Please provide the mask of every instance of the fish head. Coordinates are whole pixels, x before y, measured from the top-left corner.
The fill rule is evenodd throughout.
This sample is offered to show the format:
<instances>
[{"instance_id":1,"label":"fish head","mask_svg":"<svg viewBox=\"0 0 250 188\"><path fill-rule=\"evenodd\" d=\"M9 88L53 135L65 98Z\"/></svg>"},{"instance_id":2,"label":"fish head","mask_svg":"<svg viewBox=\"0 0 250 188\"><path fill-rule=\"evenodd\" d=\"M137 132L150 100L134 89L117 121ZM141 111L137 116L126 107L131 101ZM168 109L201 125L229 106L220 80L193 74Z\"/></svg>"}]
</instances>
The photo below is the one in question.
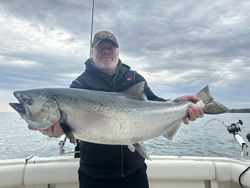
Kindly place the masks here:
<instances>
[{"instance_id":1,"label":"fish head","mask_svg":"<svg viewBox=\"0 0 250 188\"><path fill-rule=\"evenodd\" d=\"M55 96L48 94L48 92L42 90L42 89L38 89L36 90L16 91L13 93L19 102L20 103L9 103L11 107L13 107L26 122L32 127L38 129L46 129L52 126L60 120L60 112Z\"/></svg>"}]
</instances>

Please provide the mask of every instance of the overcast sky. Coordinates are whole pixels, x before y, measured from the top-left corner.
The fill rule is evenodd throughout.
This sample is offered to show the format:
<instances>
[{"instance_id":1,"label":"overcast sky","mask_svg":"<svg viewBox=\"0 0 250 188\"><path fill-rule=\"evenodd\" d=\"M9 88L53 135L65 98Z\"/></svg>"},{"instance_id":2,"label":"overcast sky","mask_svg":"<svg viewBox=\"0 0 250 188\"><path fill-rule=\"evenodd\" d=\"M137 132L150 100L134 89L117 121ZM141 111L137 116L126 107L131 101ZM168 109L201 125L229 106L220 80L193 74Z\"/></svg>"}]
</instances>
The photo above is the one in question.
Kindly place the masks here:
<instances>
[{"instance_id":1,"label":"overcast sky","mask_svg":"<svg viewBox=\"0 0 250 188\"><path fill-rule=\"evenodd\" d=\"M101 30L111 31L117 37L120 47L120 59L146 78L149 85L156 95L165 98L174 98L187 94L195 94L208 84L211 92L215 99L230 108L250 108L250 0L219 0L215 1L205 0L154 0L95 0L94 23L93 34ZM73 80L85 70L84 62L89 56L90 35L92 0L0 0L0 112L14 111L7 103L17 101L13 96L12 91L48 87L68 87Z\"/></svg>"}]
</instances>

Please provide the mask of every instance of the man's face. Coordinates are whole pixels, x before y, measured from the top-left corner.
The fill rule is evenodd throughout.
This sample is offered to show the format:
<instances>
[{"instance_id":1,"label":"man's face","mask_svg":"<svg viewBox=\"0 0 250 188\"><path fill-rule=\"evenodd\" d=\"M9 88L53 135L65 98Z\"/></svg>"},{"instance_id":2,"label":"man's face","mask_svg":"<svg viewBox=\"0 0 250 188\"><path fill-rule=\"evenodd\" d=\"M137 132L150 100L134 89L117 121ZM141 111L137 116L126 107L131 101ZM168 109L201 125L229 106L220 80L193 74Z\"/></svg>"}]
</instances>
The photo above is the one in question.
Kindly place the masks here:
<instances>
[{"instance_id":1,"label":"man's face","mask_svg":"<svg viewBox=\"0 0 250 188\"><path fill-rule=\"evenodd\" d=\"M113 71L115 68L115 71L118 63L119 53L119 51L118 50L112 42L108 40L103 40L95 47L94 47L92 51L91 50L93 60L96 67L102 71L107 73L107 71Z\"/></svg>"}]
</instances>

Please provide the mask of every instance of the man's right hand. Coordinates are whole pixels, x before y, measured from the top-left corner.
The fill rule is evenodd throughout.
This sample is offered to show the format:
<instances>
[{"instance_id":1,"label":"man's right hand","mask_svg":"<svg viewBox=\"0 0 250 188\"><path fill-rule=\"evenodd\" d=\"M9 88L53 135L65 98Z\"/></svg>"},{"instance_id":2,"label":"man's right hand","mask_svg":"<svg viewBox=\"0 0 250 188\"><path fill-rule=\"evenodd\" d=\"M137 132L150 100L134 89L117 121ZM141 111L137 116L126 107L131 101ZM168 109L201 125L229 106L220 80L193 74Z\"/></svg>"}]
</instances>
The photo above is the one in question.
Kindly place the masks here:
<instances>
[{"instance_id":1,"label":"man's right hand","mask_svg":"<svg viewBox=\"0 0 250 188\"><path fill-rule=\"evenodd\" d=\"M50 137L59 137L63 135L64 134L62 130L61 129L60 124L58 121L57 123L53 125L54 126L48 128L48 129L43 130L34 128L30 126L28 126L28 129L31 130L37 131L37 130L41 132L41 133Z\"/></svg>"}]
</instances>

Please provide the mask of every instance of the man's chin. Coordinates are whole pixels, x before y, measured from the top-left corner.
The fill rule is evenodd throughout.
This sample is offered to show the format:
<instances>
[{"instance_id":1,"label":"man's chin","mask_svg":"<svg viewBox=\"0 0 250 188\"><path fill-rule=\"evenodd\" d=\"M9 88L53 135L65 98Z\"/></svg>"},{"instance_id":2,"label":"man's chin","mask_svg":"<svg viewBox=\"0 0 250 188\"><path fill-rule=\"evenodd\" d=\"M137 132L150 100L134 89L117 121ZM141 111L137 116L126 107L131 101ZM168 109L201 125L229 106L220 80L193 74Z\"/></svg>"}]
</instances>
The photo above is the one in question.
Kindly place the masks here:
<instances>
[{"instance_id":1,"label":"man's chin","mask_svg":"<svg viewBox=\"0 0 250 188\"><path fill-rule=\"evenodd\" d=\"M112 61L101 61L100 64L103 68L115 68L117 65L118 64Z\"/></svg>"}]
</instances>

